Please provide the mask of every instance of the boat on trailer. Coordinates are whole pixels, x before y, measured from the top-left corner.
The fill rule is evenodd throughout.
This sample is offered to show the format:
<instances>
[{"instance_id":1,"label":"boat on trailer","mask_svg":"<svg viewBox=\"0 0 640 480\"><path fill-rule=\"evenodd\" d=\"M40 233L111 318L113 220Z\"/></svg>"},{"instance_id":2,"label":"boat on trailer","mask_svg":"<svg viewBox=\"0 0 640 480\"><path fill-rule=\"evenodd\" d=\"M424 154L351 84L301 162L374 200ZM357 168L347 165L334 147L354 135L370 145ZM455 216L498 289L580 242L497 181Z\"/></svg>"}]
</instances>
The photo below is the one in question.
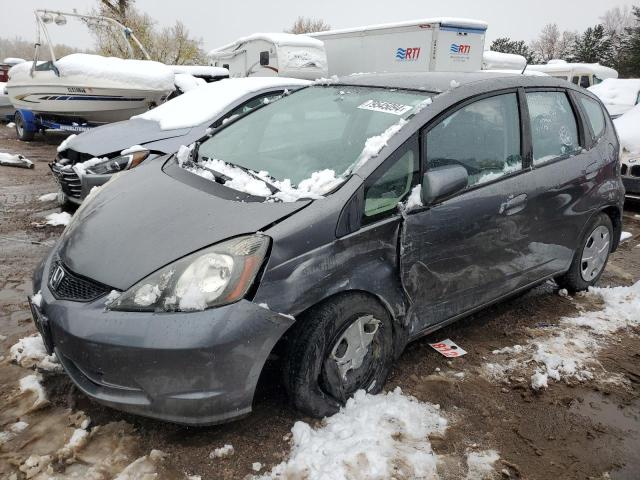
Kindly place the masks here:
<instances>
[{"instance_id":1,"label":"boat on trailer","mask_svg":"<svg viewBox=\"0 0 640 480\"><path fill-rule=\"evenodd\" d=\"M36 131L53 128L79 132L100 124L124 120L148 110L165 101L174 88L174 74L169 66L150 60L148 53L130 29L108 17L36 10L37 38L33 61L19 64L11 68L6 88L10 101L16 109L14 119L18 136L24 140L30 140ZM80 53L71 54L57 60L46 25L54 22L58 25L66 24L66 16L79 18L87 22L94 22L113 25L120 31L129 51L131 59L125 59ZM50 59L42 62L39 58L42 36L48 45ZM146 60L134 60L134 44Z\"/></svg>"}]
</instances>

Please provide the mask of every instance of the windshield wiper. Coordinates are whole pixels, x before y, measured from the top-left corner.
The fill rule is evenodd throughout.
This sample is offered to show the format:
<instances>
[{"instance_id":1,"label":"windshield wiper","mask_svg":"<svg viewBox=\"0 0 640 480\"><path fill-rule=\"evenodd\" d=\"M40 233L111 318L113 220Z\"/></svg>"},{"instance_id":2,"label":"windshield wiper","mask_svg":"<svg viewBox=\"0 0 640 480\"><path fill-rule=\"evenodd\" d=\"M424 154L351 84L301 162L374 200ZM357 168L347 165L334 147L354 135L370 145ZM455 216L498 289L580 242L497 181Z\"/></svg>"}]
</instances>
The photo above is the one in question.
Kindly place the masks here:
<instances>
[{"instance_id":1,"label":"windshield wiper","mask_svg":"<svg viewBox=\"0 0 640 480\"><path fill-rule=\"evenodd\" d=\"M276 193L282 191L274 185L269 181L266 181L263 177L259 175L254 171L246 167L228 162L225 161L227 164L237 168L243 171L254 178L259 180L265 183L272 194ZM270 179L275 180L275 178L267 175Z\"/></svg>"}]
</instances>

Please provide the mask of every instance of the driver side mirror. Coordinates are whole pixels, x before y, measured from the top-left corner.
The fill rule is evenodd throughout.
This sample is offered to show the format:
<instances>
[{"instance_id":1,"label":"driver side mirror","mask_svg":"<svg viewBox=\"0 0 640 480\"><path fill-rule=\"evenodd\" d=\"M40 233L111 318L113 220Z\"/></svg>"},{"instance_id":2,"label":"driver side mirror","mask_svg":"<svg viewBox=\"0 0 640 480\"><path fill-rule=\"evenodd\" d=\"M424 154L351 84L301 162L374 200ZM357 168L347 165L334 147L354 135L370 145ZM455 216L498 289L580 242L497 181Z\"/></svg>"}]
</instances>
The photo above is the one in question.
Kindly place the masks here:
<instances>
[{"instance_id":1,"label":"driver side mirror","mask_svg":"<svg viewBox=\"0 0 640 480\"><path fill-rule=\"evenodd\" d=\"M447 165L430 169L424 174L421 189L422 201L424 205L430 205L465 189L468 184L468 173L464 167L457 165Z\"/></svg>"}]
</instances>

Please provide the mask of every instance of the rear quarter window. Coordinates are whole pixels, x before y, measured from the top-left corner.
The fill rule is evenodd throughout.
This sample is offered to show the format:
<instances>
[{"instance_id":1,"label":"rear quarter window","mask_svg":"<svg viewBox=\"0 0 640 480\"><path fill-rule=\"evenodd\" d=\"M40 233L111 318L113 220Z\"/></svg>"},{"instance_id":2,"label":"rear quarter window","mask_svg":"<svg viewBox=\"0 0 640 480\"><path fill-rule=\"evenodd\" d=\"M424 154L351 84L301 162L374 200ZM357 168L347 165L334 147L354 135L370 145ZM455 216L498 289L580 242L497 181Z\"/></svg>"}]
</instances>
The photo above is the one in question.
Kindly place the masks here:
<instances>
[{"instance_id":1,"label":"rear quarter window","mask_svg":"<svg viewBox=\"0 0 640 480\"><path fill-rule=\"evenodd\" d=\"M579 102L581 105L587 116L588 121L591 127L595 139L599 138L603 133L605 129L605 120L604 113L599 103L592 99L584 95L579 95Z\"/></svg>"}]
</instances>

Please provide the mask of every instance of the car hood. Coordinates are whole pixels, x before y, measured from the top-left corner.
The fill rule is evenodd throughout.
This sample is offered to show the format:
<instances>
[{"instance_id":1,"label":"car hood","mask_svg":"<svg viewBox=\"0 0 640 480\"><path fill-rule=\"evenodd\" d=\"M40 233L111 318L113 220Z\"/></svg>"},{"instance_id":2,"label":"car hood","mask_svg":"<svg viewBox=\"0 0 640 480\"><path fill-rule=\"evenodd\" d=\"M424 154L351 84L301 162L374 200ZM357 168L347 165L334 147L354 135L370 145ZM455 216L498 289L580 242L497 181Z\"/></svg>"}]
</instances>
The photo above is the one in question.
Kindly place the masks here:
<instances>
[{"instance_id":1,"label":"car hood","mask_svg":"<svg viewBox=\"0 0 640 480\"><path fill-rule=\"evenodd\" d=\"M143 145L152 142L186 135L192 128L162 130L157 122L143 119L132 119L100 126L83 133L73 138L67 143L67 147L81 153L86 153L98 157L121 151L135 145Z\"/></svg>"},{"instance_id":2,"label":"car hood","mask_svg":"<svg viewBox=\"0 0 640 480\"><path fill-rule=\"evenodd\" d=\"M272 203L251 201L251 197L180 169L172 158L168 161L181 175L170 176L162 170L167 157L159 157L132 170L119 174L87 199L63 234L55 253L66 266L75 273L120 290L125 290L154 271L188 254L231 237L263 230L307 205L310 201L300 201L292 203Z\"/></svg>"}]
</instances>

